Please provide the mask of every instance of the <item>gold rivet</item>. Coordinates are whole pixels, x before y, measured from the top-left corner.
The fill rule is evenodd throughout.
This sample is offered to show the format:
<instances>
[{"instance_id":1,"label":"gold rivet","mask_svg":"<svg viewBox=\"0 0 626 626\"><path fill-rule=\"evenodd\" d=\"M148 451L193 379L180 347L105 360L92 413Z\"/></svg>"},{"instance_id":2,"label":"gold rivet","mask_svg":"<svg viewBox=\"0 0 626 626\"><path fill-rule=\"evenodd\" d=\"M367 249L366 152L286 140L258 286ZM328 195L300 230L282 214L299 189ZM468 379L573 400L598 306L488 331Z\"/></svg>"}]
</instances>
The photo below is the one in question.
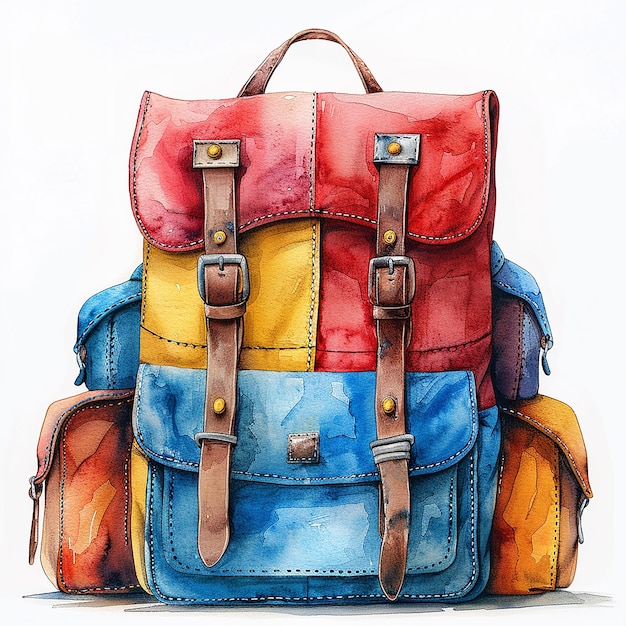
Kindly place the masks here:
<instances>
[{"instance_id":1,"label":"gold rivet","mask_svg":"<svg viewBox=\"0 0 626 626\"><path fill-rule=\"evenodd\" d=\"M390 155L398 155L402 151L402 147L399 142L393 141L388 144L387 149L387 150Z\"/></svg>"},{"instance_id":2,"label":"gold rivet","mask_svg":"<svg viewBox=\"0 0 626 626\"><path fill-rule=\"evenodd\" d=\"M213 412L218 415L223 414L226 408L226 403L224 399L222 398L216 398L213 404Z\"/></svg>"},{"instance_id":3,"label":"gold rivet","mask_svg":"<svg viewBox=\"0 0 626 626\"><path fill-rule=\"evenodd\" d=\"M383 236L383 240L386 244L391 245L395 243L397 239L397 235L395 231L391 230L388 230L384 232Z\"/></svg>"},{"instance_id":4,"label":"gold rivet","mask_svg":"<svg viewBox=\"0 0 626 626\"><path fill-rule=\"evenodd\" d=\"M396 408L396 404L395 400L391 397L387 397L382 400L382 409L385 414L390 415L394 413Z\"/></svg>"},{"instance_id":5,"label":"gold rivet","mask_svg":"<svg viewBox=\"0 0 626 626\"><path fill-rule=\"evenodd\" d=\"M227 236L225 232L226 231L219 230L214 233L213 237L214 243L218 245L222 245L226 240Z\"/></svg>"},{"instance_id":6,"label":"gold rivet","mask_svg":"<svg viewBox=\"0 0 626 626\"><path fill-rule=\"evenodd\" d=\"M217 144L210 144L208 147L207 151L209 158L213 159L217 159L221 157L222 153L222 148Z\"/></svg>"}]
</instances>

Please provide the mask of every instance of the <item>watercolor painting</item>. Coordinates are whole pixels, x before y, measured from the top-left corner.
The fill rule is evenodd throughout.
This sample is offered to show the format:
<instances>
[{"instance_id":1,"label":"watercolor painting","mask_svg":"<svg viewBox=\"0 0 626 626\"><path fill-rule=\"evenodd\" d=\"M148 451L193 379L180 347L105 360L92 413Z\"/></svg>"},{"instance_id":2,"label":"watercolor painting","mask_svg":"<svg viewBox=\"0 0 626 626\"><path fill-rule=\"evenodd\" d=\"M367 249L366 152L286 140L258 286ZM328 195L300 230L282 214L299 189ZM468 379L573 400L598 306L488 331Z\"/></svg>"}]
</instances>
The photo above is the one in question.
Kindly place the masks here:
<instances>
[{"instance_id":1,"label":"watercolor painting","mask_svg":"<svg viewBox=\"0 0 626 626\"><path fill-rule=\"evenodd\" d=\"M4 204L11 207L3 277L12 305L5 308L13 363L5 362L10 437L3 438L3 456L11 481L3 509L2 540L11 565L4 573L3 600L14 624L26 614L53 622L151 619L164 624L172 611L191 619L251 620L440 619L442 613L467 623L597 619L618 625L624 616L619 568L619 425L609 390L619 388L621 331L618 302L606 296L624 271L613 169L620 165L622 48L609 37L623 11L610 3L527 6L516 14L486 0L471 8L451 0L435 8L417 2L319 4L299 15L272 2L251 7L248 16L190 1L177 9L166 4L90 7L68 0L54 10L43 3L5 8L6 138ZM472 37L466 26L490 24L491 41ZM604 241L592 236L589 219L599 219ZM593 94L605 94L601 119ZM610 341L598 340L598 319ZM25 232L34 246L22 253ZM206 34L196 27L210 17Z\"/></svg>"}]
</instances>

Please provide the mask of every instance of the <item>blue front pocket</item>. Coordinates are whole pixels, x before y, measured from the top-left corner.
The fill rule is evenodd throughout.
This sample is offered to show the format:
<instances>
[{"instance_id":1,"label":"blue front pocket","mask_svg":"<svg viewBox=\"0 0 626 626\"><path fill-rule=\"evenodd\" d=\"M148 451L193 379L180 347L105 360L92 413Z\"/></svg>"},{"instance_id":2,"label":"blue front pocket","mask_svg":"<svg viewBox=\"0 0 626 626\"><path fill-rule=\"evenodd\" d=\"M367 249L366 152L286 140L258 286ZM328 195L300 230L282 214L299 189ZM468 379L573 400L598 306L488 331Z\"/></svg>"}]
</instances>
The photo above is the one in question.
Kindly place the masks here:
<instances>
[{"instance_id":1,"label":"blue front pocket","mask_svg":"<svg viewBox=\"0 0 626 626\"><path fill-rule=\"evenodd\" d=\"M205 371L144 365L140 371L135 417L135 436L150 460L151 478L148 493L146 543L149 577L154 593L167 602L193 602L215 604L226 602L320 602L337 600L368 601L383 599L377 580L380 545L378 475L368 443L376 438L373 411L375 373L302 373L241 371L239 376L238 441L233 457L230 502L231 541L221 560L210 569L203 564L197 550L197 469L199 452L192 435L202 430ZM487 440L483 435L471 372L407 373L407 430L417 438L410 458L411 520L407 573L401 599L460 599L478 591L484 575L485 527L488 535L493 499L489 489L479 498L480 456L484 456L491 465L481 473L490 478L498 444L496 428ZM293 433L315 432L319 438L318 463L289 463L287 452L288 437Z\"/></svg>"}]
</instances>

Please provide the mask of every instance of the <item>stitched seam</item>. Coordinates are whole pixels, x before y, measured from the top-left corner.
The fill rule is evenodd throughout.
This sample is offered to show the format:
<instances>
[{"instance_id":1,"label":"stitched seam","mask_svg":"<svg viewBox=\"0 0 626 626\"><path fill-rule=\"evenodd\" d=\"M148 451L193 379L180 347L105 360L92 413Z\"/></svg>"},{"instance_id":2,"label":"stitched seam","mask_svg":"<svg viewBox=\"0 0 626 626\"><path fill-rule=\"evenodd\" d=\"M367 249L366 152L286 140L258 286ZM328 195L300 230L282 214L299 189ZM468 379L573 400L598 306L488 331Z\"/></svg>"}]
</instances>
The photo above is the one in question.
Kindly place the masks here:
<instances>
[{"instance_id":1,"label":"stitched seam","mask_svg":"<svg viewBox=\"0 0 626 626\"><path fill-rule=\"evenodd\" d=\"M148 271L148 267L150 262L150 257L152 246L147 243L146 248L143 271L142 282L142 295L141 318L141 324L143 325L145 321L146 312L147 296L147 286L148 280L150 275Z\"/></svg>"},{"instance_id":2,"label":"stitched seam","mask_svg":"<svg viewBox=\"0 0 626 626\"><path fill-rule=\"evenodd\" d=\"M487 184L489 175L489 141L485 99L488 93L484 91L482 97L481 112L483 120L483 140L485 157L483 167L483 192L481 200L481 208L476 219L468 228L457 234L439 237L423 235L408 230L409 235L414 238L429 241L446 241L461 238L472 232L482 220L486 209L488 190ZM309 209L277 212L257 217L239 226L238 230L240 231L255 223L276 217L299 214L323 214L360 220L376 225L375 220L352 214L314 208L314 194L311 181L309 191ZM147 239L157 243L149 234L139 215L137 193L136 177L137 171L137 155L151 95L148 91L133 157L133 177L132 182L134 211L138 222ZM194 247L202 243L203 239L202 238L183 244L169 244L158 242L158 247L164 249L182 249ZM316 94L313 93L313 121L315 124L315 110ZM313 145L315 140L315 126L313 126L312 137ZM309 178L315 174L310 169Z\"/></svg>"},{"instance_id":3,"label":"stitched seam","mask_svg":"<svg viewBox=\"0 0 626 626\"><path fill-rule=\"evenodd\" d=\"M361 570L355 569L350 570L344 569L326 569L304 568L286 568L282 569L270 568L258 570L252 569L235 569L221 568L218 573L225 574L231 573L252 574L264 573L267 574L291 574L312 573L316 574L320 573L325 574L376 574L376 569L365 569ZM202 572L206 570L196 567L192 567L182 562L180 558L176 556L176 546L174 540L173 508L174 502L174 484L176 476L174 472L168 472L169 485L168 512L168 521L170 550L174 558L179 565L189 571ZM217 573L218 569L212 568L213 573Z\"/></svg>"},{"instance_id":4,"label":"stitched seam","mask_svg":"<svg viewBox=\"0 0 626 626\"><path fill-rule=\"evenodd\" d=\"M206 349L206 344L202 343L198 344L189 342L179 341L162 336L142 325L141 324L141 329L148 333L157 339L170 343L184 347L189 347L193 348ZM275 347L253 346L244 346L241 350L254 350L277 351L292 351L309 349L310 345L301 345L303 346L289 347Z\"/></svg>"},{"instance_id":5,"label":"stitched seam","mask_svg":"<svg viewBox=\"0 0 626 626\"><path fill-rule=\"evenodd\" d=\"M141 229L149 241L154 241L150 235L141 217L138 206L137 185L137 168L138 154L148 110L150 106L151 92L147 92L144 104L142 116L139 128L137 133L137 137L134 148L132 174L132 198L134 213L137 221Z\"/></svg>"},{"instance_id":6,"label":"stitched seam","mask_svg":"<svg viewBox=\"0 0 626 626\"><path fill-rule=\"evenodd\" d=\"M470 527L471 541L470 545L472 572L470 578L464 587L455 592L440 594L401 594L403 598L419 599L461 597L467 593L474 585L476 581L477 572L476 547L476 531L475 520L476 512L475 508L476 504L474 491L475 489L474 466L474 456L470 455L469 459L470 463L470 504Z\"/></svg>"},{"instance_id":7,"label":"stitched seam","mask_svg":"<svg viewBox=\"0 0 626 626\"><path fill-rule=\"evenodd\" d=\"M515 416L520 417L526 421L531 423L539 429L547 433L550 438L558 442L570 461L573 468L581 483L586 491L589 491L590 489L583 477L569 448L565 442L552 430L530 416L517 410L502 406L500 409L506 413Z\"/></svg>"},{"instance_id":8,"label":"stitched seam","mask_svg":"<svg viewBox=\"0 0 626 626\"><path fill-rule=\"evenodd\" d=\"M65 501L64 492L65 494L65 485L67 474L66 456L67 456L65 431L62 438L62 478L60 494L60 513L59 536L59 579L63 587L69 591L77 592L113 591L139 588L139 585L110 586L94 587L91 586L79 588L68 586L64 577L63 566L64 553L63 546ZM68 425L73 420L69 419Z\"/></svg>"},{"instance_id":9,"label":"stitched seam","mask_svg":"<svg viewBox=\"0 0 626 626\"><path fill-rule=\"evenodd\" d=\"M316 157L315 152L316 130L316 106L317 96L316 92L312 92L311 131L310 155L309 160L309 212L313 212L315 204L315 159Z\"/></svg>"},{"instance_id":10,"label":"stitched seam","mask_svg":"<svg viewBox=\"0 0 626 626\"><path fill-rule=\"evenodd\" d=\"M441 352L450 352L468 347L481 342L491 337L491 331L478 338L459 344L423 350L409 350L409 353L426 354ZM318 350L322 353L337 354L343 354L347 353L354 354L375 354L376 350L359 351L355 350Z\"/></svg>"},{"instance_id":11,"label":"stitched seam","mask_svg":"<svg viewBox=\"0 0 626 626\"><path fill-rule=\"evenodd\" d=\"M64 548L63 544L64 526L65 498L65 487L67 474L66 459L66 434L64 430L61 440L60 450L62 459L61 485L59 494L60 500L59 525L59 534L58 538L59 552L59 556L58 575L59 581L63 587L67 588L65 581L63 568L64 560Z\"/></svg>"},{"instance_id":12,"label":"stitched seam","mask_svg":"<svg viewBox=\"0 0 626 626\"><path fill-rule=\"evenodd\" d=\"M96 324L111 311L123 306L127 303L140 300L141 296L141 292L137 292L126 297L105 308L92 318L85 328L83 332L77 340L77 345L81 344L89 333L92 327Z\"/></svg>"},{"instance_id":13,"label":"stitched seam","mask_svg":"<svg viewBox=\"0 0 626 626\"><path fill-rule=\"evenodd\" d=\"M505 454L503 450L500 459L500 464L498 473L497 494L499 495L501 494L501 490L505 465Z\"/></svg>"},{"instance_id":14,"label":"stitched seam","mask_svg":"<svg viewBox=\"0 0 626 626\"><path fill-rule=\"evenodd\" d=\"M481 222L485 213L487 204L489 169L489 139L486 109L486 101L487 91L484 91L482 97L482 106L481 110L483 122L483 129L484 151L485 157L483 167L483 192L481 200L481 208L475 220L466 230L454 235L438 237L428 236L422 235L409 231L408 234L413 237L424 240L437 240L442 241L461 238L472 232Z\"/></svg>"},{"instance_id":15,"label":"stitched seam","mask_svg":"<svg viewBox=\"0 0 626 626\"><path fill-rule=\"evenodd\" d=\"M519 303L518 312L518 325L517 348L517 357L515 367L515 374L513 384L514 387L512 396L517 397L521 381L520 379L520 375L522 367L523 345L524 321L524 310L523 303Z\"/></svg>"},{"instance_id":16,"label":"stitched seam","mask_svg":"<svg viewBox=\"0 0 626 626\"><path fill-rule=\"evenodd\" d=\"M87 405L76 412L77 415L84 411L92 408L95 409L99 409L103 407L120 406L125 403L133 403L133 397L123 399L118 402L111 402L107 404L89 405L91 401L99 399L99 396L92 396L74 405L60 415L57 419L51 432L54 433L57 429L60 423L70 414L83 404ZM44 450L44 457L42 465L45 468L48 464L53 453L52 445L54 437L53 436Z\"/></svg>"},{"instance_id":17,"label":"stitched seam","mask_svg":"<svg viewBox=\"0 0 626 626\"><path fill-rule=\"evenodd\" d=\"M449 464L457 458L465 454L474 444L478 426L477 406L474 390L471 384L471 372L466 372L466 376L469 382L468 388L470 396L472 418L472 431L469 439L462 449L450 456L434 463L410 466L408 472L437 468ZM267 473L247 472L239 470L231 470L232 475L273 479L279 479L284 481L314 483L334 482L347 479L376 477L380 475L378 471L348 475L327 477L294 477ZM198 462L181 459L159 453L149 448L141 431L141 425L136 423L136 436L149 451L151 457L160 461L193 468L199 468ZM138 376L136 395L136 403L137 415L140 411L142 388L142 377Z\"/></svg>"},{"instance_id":18,"label":"stitched seam","mask_svg":"<svg viewBox=\"0 0 626 626\"><path fill-rule=\"evenodd\" d=\"M115 350L115 344L113 320L109 320L107 327L107 339L105 351L105 362L106 366L105 375L107 382L108 388L111 389L115 388L116 376L113 357Z\"/></svg>"},{"instance_id":19,"label":"stitched seam","mask_svg":"<svg viewBox=\"0 0 626 626\"><path fill-rule=\"evenodd\" d=\"M206 344L198 344L170 339L160 335L149 329L142 324L141 329L158 339L177 345L185 347L200 348L206 349L207 345Z\"/></svg>"},{"instance_id":20,"label":"stitched seam","mask_svg":"<svg viewBox=\"0 0 626 626\"><path fill-rule=\"evenodd\" d=\"M553 493L555 509L554 526L554 532L552 553L550 556L550 585L552 589L555 589L556 583L556 571L558 554L559 540L560 516L559 477L559 456L558 449L554 449L553 467L554 485L554 492Z\"/></svg>"},{"instance_id":21,"label":"stitched seam","mask_svg":"<svg viewBox=\"0 0 626 626\"><path fill-rule=\"evenodd\" d=\"M316 261L317 239L316 224L312 223L311 246L311 277L310 300L308 319L307 363L307 371L312 371L313 367L312 362L312 355L315 345L314 330L313 325L316 300Z\"/></svg>"},{"instance_id":22,"label":"stitched seam","mask_svg":"<svg viewBox=\"0 0 626 626\"><path fill-rule=\"evenodd\" d=\"M138 154L148 110L150 107L151 92L146 92L146 97L143 109L143 112L134 148L133 156L132 179L132 195L133 211L137 222L146 239L161 248L168 248L183 249L195 246L202 243L203 239L198 240L180 245L176 245L162 244L158 242L149 234L148 230L141 217L138 205L137 184L137 168Z\"/></svg>"},{"instance_id":23,"label":"stitched seam","mask_svg":"<svg viewBox=\"0 0 626 626\"><path fill-rule=\"evenodd\" d=\"M153 574L153 583L163 598L173 601L194 603L213 602L254 602L275 600L288 601L371 598L380 598L382 594L357 594L291 597L283 596L241 597L219 598L191 598L167 596L159 589L154 576L155 567L154 562L153 527L152 523L154 494L151 480L150 522L150 540L151 552L150 557ZM403 598L419 599L460 597L473 587L477 575L475 535L476 528L475 523L475 499L474 458L472 454L469 458L470 484L470 529L471 539L470 548L471 554L472 572L469 580L464 587L457 591L443 594L402 594ZM350 570L332 569L326 570L293 568L289 569L269 569L260 571L264 573L312 573L335 574L375 574L377 570ZM170 472L170 494L168 508L169 512L170 544L174 550L172 536L173 488L174 474ZM452 530L454 478L451 476L449 495L450 506L448 543L451 544L451 534ZM219 573L256 573L258 570L236 570L222 569ZM189 570L202 571L198 568L191 568L183 564L177 559L182 566ZM408 571L415 571L423 568L408 568Z\"/></svg>"},{"instance_id":24,"label":"stitched seam","mask_svg":"<svg viewBox=\"0 0 626 626\"><path fill-rule=\"evenodd\" d=\"M454 476L451 476L450 480L449 495L449 505L448 528L447 546L446 553L437 563L433 563L430 565L412 567L408 567L407 570L409 572L413 571L426 570L430 569L438 565L442 565L444 560L446 560L450 557L452 546L452 532L454 517L454 484L455 486Z\"/></svg>"},{"instance_id":25,"label":"stitched seam","mask_svg":"<svg viewBox=\"0 0 626 626\"><path fill-rule=\"evenodd\" d=\"M547 325L550 325L546 315L545 316L540 306L531 299L526 293L507 283L501 280L494 280L495 284L500 287L509 292L513 295L515 295L522 299L534 308L537 316Z\"/></svg>"},{"instance_id":26,"label":"stitched seam","mask_svg":"<svg viewBox=\"0 0 626 626\"><path fill-rule=\"evenodd\" d=\"M129 462L132 451L132 436L131 439L131 443L127 450L127 452L124 464L124 491L125 495L124 506L124 537L125 545L128 546L129 542L128 523L129 519L129 510L128 506L130 493L129 490Z\"/></svg>"}]
</instances>

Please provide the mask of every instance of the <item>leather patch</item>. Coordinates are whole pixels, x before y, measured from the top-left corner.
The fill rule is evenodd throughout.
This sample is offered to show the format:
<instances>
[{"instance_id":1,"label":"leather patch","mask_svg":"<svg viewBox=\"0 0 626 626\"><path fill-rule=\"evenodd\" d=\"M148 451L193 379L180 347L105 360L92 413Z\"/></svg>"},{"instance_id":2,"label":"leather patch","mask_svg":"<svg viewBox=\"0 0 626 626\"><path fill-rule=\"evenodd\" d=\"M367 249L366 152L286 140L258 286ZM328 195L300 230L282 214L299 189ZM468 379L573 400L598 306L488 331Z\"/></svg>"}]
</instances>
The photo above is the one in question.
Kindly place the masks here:
<instances>
[{"instance_id":1,"label":"leather patch","mask_svg":"<svg viewBox=\"0 0 626 626\"><path fill-rule=\"evenodd\" d=\"M293 433L288 435L287 463L296 463L315 464L319 463L319 433L315 432L308 432L306 433Z\"/></svg>"}]
</instances>

